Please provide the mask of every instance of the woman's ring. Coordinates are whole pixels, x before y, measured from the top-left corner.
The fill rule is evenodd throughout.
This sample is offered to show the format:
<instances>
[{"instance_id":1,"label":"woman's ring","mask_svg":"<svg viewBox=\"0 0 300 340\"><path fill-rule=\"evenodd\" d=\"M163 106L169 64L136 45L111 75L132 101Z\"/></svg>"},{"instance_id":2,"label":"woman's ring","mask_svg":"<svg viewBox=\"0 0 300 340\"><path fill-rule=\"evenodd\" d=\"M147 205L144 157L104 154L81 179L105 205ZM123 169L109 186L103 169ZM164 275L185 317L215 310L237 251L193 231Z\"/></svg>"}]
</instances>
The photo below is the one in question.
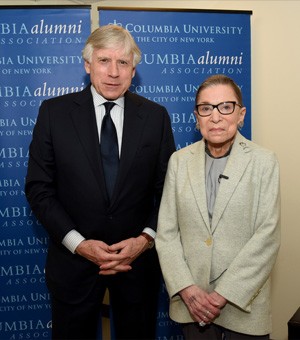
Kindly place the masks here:
<instances>
[{"instance_id":1,"label":"woman's ring","mask_svg":"<svg viewBox=\"0 0 300 340\"><path fill-rule=\"evenodd\" d=\"M210 311L208 309L205 314L207 317L210 313Z\"/></svg>"},{"instance_id":2,"label":"woman's ring","mask_svg":"<svg viewBox=\"0 0 300 340\"><path fill-rule=\"evenodd\" d=\"M207 324L203 321L201 321L200 323L199 321L199 326L203 327Z\"/></svg>"}]
</instances>

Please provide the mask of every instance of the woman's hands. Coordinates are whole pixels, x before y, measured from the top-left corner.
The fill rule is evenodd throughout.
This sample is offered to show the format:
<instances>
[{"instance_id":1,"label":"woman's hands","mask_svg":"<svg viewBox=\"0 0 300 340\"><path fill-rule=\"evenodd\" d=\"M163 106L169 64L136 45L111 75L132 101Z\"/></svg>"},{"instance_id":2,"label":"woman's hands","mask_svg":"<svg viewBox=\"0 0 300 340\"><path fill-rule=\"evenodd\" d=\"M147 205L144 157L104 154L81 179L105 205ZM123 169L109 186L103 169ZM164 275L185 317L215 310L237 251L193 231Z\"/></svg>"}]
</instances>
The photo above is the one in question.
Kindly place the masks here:
<instances>
[{"instance_id":1,"label":"woman's hands","mask_svg":"<svg viewBox=\"0 0 300 340\"><path fill-rule=\"evenodd\" d=\"M222 309L227 302L225 298L220 295L216 292L208 293L196 285L192 285L180 291L179 294L185 303L193 319L201 325L203 326L212 322L216 317L220 315Z\"/></svg>"}]
</instances>

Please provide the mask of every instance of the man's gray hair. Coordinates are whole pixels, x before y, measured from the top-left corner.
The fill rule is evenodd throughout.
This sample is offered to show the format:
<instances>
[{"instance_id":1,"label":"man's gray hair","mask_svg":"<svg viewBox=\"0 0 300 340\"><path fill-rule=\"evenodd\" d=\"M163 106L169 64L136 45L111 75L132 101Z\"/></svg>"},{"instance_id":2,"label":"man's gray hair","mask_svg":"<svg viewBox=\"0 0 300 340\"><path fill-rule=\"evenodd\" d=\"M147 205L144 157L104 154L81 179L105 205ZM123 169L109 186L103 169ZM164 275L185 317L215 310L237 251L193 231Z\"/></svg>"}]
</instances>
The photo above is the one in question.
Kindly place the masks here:
<instances>
[{"instance_id":1,"label":"man's gray hair","mask_svg":"<svg viewBox=\"0 0 300 340\"><path fill-rule=\"evenodd\" d=\"M141 52L139 48L134 40L132 36L127 30L120 26L116 25L105 25L107 26L102 26L93 31L86 41L85 46L82 52L83 59L88 62L91 62L94 49L120 48L124 47L125 53L129 55L132 53L133 55L133 68L140 62L141 58Z\"/></svg>"}]
</instances>

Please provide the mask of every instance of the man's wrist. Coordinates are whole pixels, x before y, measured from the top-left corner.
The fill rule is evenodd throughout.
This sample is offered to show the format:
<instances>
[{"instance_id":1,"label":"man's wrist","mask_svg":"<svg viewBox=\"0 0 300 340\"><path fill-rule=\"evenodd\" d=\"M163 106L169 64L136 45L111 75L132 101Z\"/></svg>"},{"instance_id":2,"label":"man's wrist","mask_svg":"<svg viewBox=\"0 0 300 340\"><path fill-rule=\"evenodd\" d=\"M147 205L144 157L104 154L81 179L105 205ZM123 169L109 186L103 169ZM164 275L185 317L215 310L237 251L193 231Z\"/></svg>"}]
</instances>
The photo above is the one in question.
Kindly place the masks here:
<instances>
[{"instance_id":1,"label":"man's wrist","mask_svg":"<svg viewBox=\"0 0 300 340\"><path fill-rule=\"evenodd\" d=\"M144 232L142 232L141 235L142 236L147 240L148 244L148 249L151 249L154 245L154 238L149 235L148 233Z\"/></svg>"},{"instance_id":2,"label":"man's wrist","mask_svg":"<svg viewBox=\"0 0 300 340\"><path fill-rule=\"evenodd\" d=\"M86 239L79 233L74 229L72 229L64 238L62 242L63 245L70 251L74 254L76 253L76 249L79 244Z\"/></svg>"},{"instance_id":3,"label":"man's wrist","mask_svg":"<svg viewBox=\"0 0 300 340\"><path fill-rule=\"evenodd\" d=\"M143 232L148 233L146 234L150 235L154 240L156 236L156 231L149 227L144 227Z\"/></svg>"}]
</instances>

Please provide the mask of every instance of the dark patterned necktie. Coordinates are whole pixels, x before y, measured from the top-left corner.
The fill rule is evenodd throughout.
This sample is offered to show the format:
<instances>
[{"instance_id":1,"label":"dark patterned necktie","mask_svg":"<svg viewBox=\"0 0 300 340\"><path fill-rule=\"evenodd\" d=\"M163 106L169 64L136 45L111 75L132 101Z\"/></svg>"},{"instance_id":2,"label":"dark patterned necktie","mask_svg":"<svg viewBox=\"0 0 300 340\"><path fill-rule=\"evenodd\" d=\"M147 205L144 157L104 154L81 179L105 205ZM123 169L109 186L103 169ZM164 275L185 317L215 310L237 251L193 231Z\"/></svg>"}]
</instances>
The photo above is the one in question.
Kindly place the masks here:
<instances>
[{"instance_id":1,"label":"dark patterned necktie","mask_svg":"<svg viewBox=\"0 0 300 340\"><path fill-rule=\"evenodd\" d=\"M118 171L119 163L119 155L117 134L115 126L111 118L110 112L112 108L115 104L114 102L105 102L104 104L106 111L105 115L103 118L101 129L100 148L101 150L102 162L107 190L109 198L111 198L113 191Z\"/></svg>"}]
</instances>

